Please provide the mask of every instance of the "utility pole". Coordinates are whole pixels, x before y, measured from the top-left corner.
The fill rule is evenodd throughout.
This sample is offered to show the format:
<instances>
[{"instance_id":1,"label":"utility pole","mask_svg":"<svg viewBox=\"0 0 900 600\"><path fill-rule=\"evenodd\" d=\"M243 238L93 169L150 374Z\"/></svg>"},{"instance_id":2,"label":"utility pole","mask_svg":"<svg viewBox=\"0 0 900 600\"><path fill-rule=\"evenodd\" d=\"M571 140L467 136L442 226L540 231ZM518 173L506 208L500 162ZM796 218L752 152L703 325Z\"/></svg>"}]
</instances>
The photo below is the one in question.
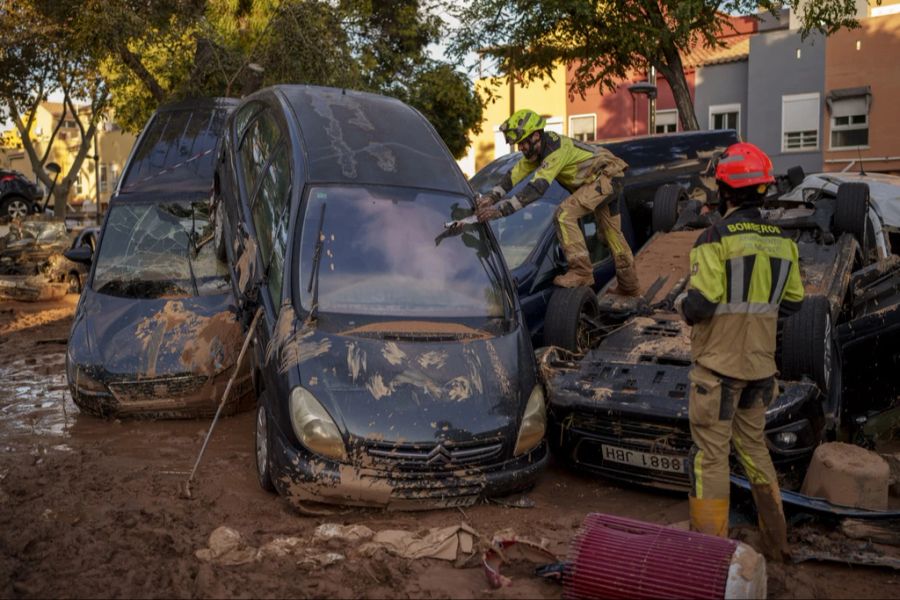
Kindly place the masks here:
<instances>
[{"instance_id":1,"label":"utility pole","mask_svg":"<svg viewBox=\"0 0 900 600\"><path fill-rule=\"evenodd\" d=\"M99 161L98 138L97 128L95 126L94 137L94 151L95 173L96 206L96 223L98 227L101 223L101 213L100 182L100 166Z\"/></svg>"}]
</instances>

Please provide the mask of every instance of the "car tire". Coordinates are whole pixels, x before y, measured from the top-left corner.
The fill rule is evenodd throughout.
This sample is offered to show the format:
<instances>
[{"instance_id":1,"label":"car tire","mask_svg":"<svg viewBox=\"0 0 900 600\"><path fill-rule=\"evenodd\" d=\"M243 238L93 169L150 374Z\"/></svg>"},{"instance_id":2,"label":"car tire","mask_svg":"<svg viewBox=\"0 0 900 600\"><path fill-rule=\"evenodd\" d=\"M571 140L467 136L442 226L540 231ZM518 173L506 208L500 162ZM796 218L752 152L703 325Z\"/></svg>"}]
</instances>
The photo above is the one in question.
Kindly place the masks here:
<instances>
[{"instance_id":1,"label":"car tire","mask_svg":"<svg viewBox=\"0 0 900 600\"><path fill-rule=\"evenodd\" d=\"M658 188L654 195L653 205L651 213L651 227L653 233L671 231L678 219L679 208L679 204L688 199L682 187L676 184L666 184Z\"/></svg>"},{"instance_id":2,"label":"car tire","mask_svg":"<svg viewBox=\"0 0 900 600\"><path fill-rule=\"evenodd\" d=\"M263 392L260 396L257 406L255 424L255 453L258 481L261 488L268 492L276 492L272 477L270 456L271 452L271 446L269 434L268 417L265 405L265 396Z\"/></svg>"},{"instance_id":3,"label":"car tire","mask_svg":"<svg viewBox=\"0 0 900 600\"><path fill-rule=\"evenodd\" d=\"M585 287L559 288L553 292L547 307L543 333L544 345L551 346L557 346L576 353L582 353L589 350L590 324L585 318L596 318L599 314L599 306L596 294L591 288Z\"/></svg>"},{"instance_id":4,"label":"car tire","mask_svg":"<svg viewBox=\"0 0 900 600\"><path fill-rule=\"evenodd\" d=\"M837 234L848 233L854 236L861 246L865 244L866 232L868 217L869 198L870 194L868 184L859 182L848 182L840 185L837 192L834 215L834 229Z\"/></svg>"},{"instance_id":5,"label":"car tire","mask_svg":"<svg viewBox=\"0 0 900 600\"><path fill-rule=\"evenodd\" d=\"M17 196L12 196L0 203L0 215L5 223L15 218L23 218L32 212L32 206L24 198Z\"/></svg>"},{"instance_id":6,"label":"car tire","mask_svg":"<svg viewBox=\"0 0 900 600\"><path fill-rule=\"evenodd\" d=\"M215 204L214 243L214 248L216 256L220 261L227 262L227 252L225 236L225 211L220 198Z\"/></svg>"},{"instance_id":7,"label":"car tire","mask_svg":"<svg viewBox=\"0 0 900 600\"><path fill-rule=\"evenodd\" d=\"M81 294L82 290L82 286L81 279L78 273L74 272L69 272L66 277L67 289L68 293Z\"/></svg>"},{"instance_id":8,"label":"car tire","mask_svg":"<svg viewBox=\"0 0 900 600\"><path fill-rule=\"evenodd\" d=\"M782 332L781 365L781 377L790 380L798 380L804 375L811 377L823 392L827 394L833 375L835 358L832 322L829 302L824 296L811 296L804 301L799 311L784 321Z\"/></svg>"}]
</instances>

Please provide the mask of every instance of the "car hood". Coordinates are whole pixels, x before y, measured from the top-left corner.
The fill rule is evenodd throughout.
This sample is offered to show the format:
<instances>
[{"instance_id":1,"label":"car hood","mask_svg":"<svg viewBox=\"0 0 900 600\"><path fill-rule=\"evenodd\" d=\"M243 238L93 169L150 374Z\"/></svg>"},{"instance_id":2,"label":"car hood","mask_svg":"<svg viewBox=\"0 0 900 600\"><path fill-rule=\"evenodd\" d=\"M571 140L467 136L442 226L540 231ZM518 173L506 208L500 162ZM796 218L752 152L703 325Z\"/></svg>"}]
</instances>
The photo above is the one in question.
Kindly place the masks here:
<instances>
[{"instance_id":1,"label":"car hood","mask_svg":"<svg viewBox=\"0 0 900 600\"><path fill-rule=\"evenodd\" d=\"M243 337L231 293L173 299L141 299L110 296L85 288L69 343L83 344L87 347L72 349L78 363L96 365L110 378L150 378L188 373L199 375L212 375L234 365Z\"/></svg>"},{"instance_id":2,"label":"car hood","mask_svg":"<svg viewBox=\"0 0 900 600\"><path fill-rule=\"evenodd\" d=\"M534 359L528 342L520 327L508 335L494 336L459 325L443 323L392 322L333 333L306 327L295 321L293 309L285 305L266 353L284 371L297 368L302 386L311 392L330 413L342 431L351 438L375 441L415 443L447 439L461 441L501 437L514 441L525 405L535 383ZM416 340L410 339L417 327Z\"/></svg>"}]
</instances>

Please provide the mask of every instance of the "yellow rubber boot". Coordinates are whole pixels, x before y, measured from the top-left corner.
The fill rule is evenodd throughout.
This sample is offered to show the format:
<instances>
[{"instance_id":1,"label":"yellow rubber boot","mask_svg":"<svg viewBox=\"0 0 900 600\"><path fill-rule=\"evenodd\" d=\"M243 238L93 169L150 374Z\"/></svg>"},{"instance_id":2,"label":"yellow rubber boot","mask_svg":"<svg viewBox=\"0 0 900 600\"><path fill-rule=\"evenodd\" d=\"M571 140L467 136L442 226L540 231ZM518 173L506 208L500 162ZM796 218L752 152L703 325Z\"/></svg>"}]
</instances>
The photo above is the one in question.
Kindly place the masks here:
<instances>
[{"instance_id":1,"label":"yellow rubber boot","mask_svg":"<svg viewBox=\"0 0 900 600\"><path fill-rule=\"evenodd\" d=\"M729 498L703 499L689 496L689 502L691 529L701 533L727 538L728 534Z\"/></svg>"}]
</instances>

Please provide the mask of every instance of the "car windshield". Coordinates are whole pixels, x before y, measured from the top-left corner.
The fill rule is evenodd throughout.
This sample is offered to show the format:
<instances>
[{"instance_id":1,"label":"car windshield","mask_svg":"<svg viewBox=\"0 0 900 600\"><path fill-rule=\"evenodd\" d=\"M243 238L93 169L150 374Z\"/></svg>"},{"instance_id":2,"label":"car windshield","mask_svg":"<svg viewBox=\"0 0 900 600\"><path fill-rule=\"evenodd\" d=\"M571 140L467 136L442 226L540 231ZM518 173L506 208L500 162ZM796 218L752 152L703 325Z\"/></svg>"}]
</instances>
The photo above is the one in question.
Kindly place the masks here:
<instances>
[{"instance_id":1,"label":"car windshield","mask_svg":"<svg viewBox=\"0 0 900 600\"><path fill-rule=\"evenodd\" d=\"M401 188L319 187L310 190L302 228L299 284L302 307L312 307L314 280L318 280L318 312L400 317L461 318L473 317L484 318L503 317L505 313L502 284L495 267L500 263L491 254L491 246L482 225L468 225L452 236L445 231L444 223L469 214L469 202L464 196ZM319 252L318 277L313 277L317 245Z\"/></svg>"},{"instance_id":2,"label":"car windshield","mask_svg":"<svg viewBox=\"0 0 900 600\"><path fill-rule=\"evenodd\" d=\"M222 293L229 289L226 265L215 258L213 244L204 243L212 233L206 201L151 204L119 204L111 208L96 261L93 289L100 293L117 296L143 298L204 296Z\"/></svg>"}]
</instances>

